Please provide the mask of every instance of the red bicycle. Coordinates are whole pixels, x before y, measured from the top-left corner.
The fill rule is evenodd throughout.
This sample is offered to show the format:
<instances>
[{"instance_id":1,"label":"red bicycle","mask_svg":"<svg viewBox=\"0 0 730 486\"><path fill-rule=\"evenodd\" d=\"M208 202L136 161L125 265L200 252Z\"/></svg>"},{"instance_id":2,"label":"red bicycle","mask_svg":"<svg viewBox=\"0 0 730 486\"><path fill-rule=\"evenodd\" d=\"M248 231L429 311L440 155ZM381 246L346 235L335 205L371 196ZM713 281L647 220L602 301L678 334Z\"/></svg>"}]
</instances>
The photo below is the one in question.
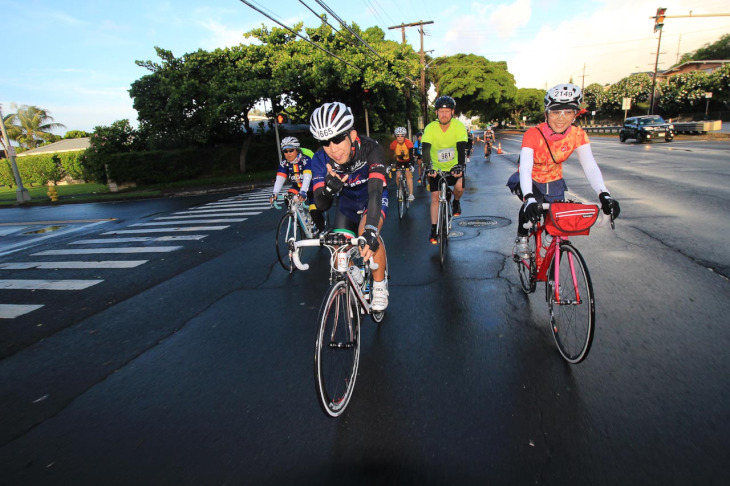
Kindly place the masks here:
<instances>
[{"instance_id":1,"label":"red bicycle","mask_svg":"<svg viewBox=\"0 0 730 486\"><path fill-rule=\"evenodd\" d=\"M531 226L528 237L529 257L525 259L513 254L524 293L534 293L538 282L545 282L545 295L549 308L552 333L560 353L568 363L576 364L584 360L590 351L595 331L595 305L592 281L584 258L568 237L578 235L588 235L590 228L598 218L599 206L570 202L542 203L542 219Z\"/></svg>"}]
</instances>

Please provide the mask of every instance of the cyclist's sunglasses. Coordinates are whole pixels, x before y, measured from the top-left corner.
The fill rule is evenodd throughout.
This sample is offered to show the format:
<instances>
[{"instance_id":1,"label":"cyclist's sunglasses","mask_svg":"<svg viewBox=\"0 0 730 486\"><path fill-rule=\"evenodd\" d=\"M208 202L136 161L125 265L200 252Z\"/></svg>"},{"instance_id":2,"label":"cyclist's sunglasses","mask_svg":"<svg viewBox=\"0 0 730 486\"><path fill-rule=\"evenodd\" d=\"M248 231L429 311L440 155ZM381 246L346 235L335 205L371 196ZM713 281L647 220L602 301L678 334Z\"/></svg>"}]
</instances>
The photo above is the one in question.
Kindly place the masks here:
<instances>
[{"instance_id":1,"label":"cyclist's sunglasses","mask_svg":"<svg viewBox=\"0 0 730 486\"><path fill-rule=\"evenodd\" d=\"M336 136L326 140L321 141L321 145L324 147L328 147L331 143L338 144L342 143L347 137L348 133L343 133Z\"/></svg>"},{"instance_id":2,"label":"cyclist's sunglasses","mask_svg":"<svg viewBox=\"0 0 730 486\"><path fill-rule=\"evenodd\" d=\"M297 149L292 148L290 149L284 149L283 152L285 154L289 153L296 152Z\"/></svg>"}]
</instances>

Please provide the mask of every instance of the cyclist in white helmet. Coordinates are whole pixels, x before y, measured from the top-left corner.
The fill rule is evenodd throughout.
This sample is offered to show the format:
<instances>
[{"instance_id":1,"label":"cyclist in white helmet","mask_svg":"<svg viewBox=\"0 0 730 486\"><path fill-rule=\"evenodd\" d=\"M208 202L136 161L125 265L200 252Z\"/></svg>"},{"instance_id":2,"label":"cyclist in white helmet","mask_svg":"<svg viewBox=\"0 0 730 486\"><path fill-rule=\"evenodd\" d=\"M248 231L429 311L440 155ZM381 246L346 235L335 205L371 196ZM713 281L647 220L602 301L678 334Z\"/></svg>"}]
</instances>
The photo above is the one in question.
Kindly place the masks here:
<instances>
[{"instance_id":1,"label":"cyclist in white helmet","mask_svg":"<svg viewBox=\"0 0 730 486\"><path fill-rule=\"evenodd\" d=\"M373 271L374 279L371 306L374 311L384 311L388 304L388 292L385 271L387 262L385 248L379 236L384 222L388 205L388 198L386 177L387 173L384 149L374 139L360 135L354 128L354 117L349 107L339 102L324 104L313 112L310 118L310 130L316 139L322 142L322 147L314 155L312 168L315 204L318 209L324 211L330 207L335 196L339 194L338 209L334 219L333 231L352 237L358 235L365 237L366 245L360 250L364 260L372 257L379 267Z\"/></svg>"},{"instance_id":2,"label":"cyclist in white helmet","mask_svg":"<svg viewBox=\"0 0 730 486\"><path fill-rule=\"evenodd\" d=\"M569 83L557 85L548 90L544 98L545 116L546 121L526 131L523 137L518 170L519 178L514 173L507 185L524 202L519 212L515 253L521 258L530 258L527 239L528 231L523 226L528 220L536 222L540 216L538 203L564 200L564 196L567 186L563 178L562 165L574 151L591 186L597 193L603 212L617 218L621 210L618 202L611 197L606 187L600 170L594 158L587 134L579 127L573 124L580 109L583 97L580 87Z\"/></svg>"},{"instance_id":3,"label":"cyclist in white helmet","mask_svg":"<svg viewBox=\"0 0 730 486\"><path fill-rule=\"evenodd\" d=\"M390 145L390 150L394 153L396 161L396 166L399 168L403 167L405 170L409 194L408 200L412 202L415 198L413 194L413 177L411 169L411 165L414 159L414 144L410 139L406 138L407 132L406 127L397 127L394 131L395 139ZM396 172L396 186L399 182L400 174Z\"/></svg>"},{"instance_id":4,"label":"cyclist in white helmet","mask_svg":"<svg viewBox=\"0 0 730 486\"><path fill-rule=\"evenodd\" d=\"M312 219L316 227L314 231L319 232L325 228L324 216L322 212L316 209L311 188L312 173L311 168L312 162L310 156L306 155L297 138L290 136L284 138L281 142L281 147L285 158L279 164L275 183L269 201L270 205L275 199L288 178L292 184L287 193L293 194L302 202L308 205Z\"/></svg>"}]
</instances>

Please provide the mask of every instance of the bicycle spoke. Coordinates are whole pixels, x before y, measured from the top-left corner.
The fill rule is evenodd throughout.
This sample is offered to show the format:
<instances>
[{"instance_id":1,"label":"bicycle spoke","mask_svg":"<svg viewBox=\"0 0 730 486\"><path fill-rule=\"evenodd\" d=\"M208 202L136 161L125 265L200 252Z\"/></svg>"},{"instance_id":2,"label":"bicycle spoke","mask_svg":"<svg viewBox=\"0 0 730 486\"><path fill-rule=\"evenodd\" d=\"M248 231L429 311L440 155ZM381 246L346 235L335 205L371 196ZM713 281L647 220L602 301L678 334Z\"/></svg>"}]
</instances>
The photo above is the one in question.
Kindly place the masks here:
<instances>
[{"instance_id":1,"label":"bicycle spoke","mask_svg":"<svg viewBox=\"0 0 730 486\"><path fill-rule=\"evenodd\" d=\"M332 286L320 310L319 320L320 324L315 353L315 372L317 392L321 406L327 415L335 417L342 413L350 400L354 387L359 359L359 312L354 296L345 281L339 281Z\"/></svg>"},{"instance_id":2,"label":"bicycle spoke","mask_svg":"<svg viewBox=\"0 0 730 486\"><path fill-rule=\"evenodd\" d=\"M590 277L584 261L578 250L568 243L564 242L560 245L557 273L554 262L550 271L552 286L549 299L551 316L551 324L552 332L561 355L570 363L578 363L586 358L593 340L595 320L595 309L592 285Z\"/></svg>"}]
</instances>

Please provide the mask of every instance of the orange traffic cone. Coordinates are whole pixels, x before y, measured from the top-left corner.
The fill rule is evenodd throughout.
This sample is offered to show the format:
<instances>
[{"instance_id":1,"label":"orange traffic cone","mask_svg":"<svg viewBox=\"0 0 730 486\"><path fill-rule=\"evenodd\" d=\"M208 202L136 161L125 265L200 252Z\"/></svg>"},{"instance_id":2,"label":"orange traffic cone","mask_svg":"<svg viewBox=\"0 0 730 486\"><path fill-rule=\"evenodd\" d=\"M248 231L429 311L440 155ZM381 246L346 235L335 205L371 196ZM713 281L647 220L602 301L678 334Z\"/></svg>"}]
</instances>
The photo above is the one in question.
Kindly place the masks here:
<instances>
[{"instance_id":1,"label":"orange traffic cone","mask_svg":"<svg viewBox=\"0 0 730 486\"><path fill-rule=\"evenodd\" d=\"M497 152L497 154L502 154L503 152L501 148L501 142L499 142Z\"/></svg>"}]
</instances>

